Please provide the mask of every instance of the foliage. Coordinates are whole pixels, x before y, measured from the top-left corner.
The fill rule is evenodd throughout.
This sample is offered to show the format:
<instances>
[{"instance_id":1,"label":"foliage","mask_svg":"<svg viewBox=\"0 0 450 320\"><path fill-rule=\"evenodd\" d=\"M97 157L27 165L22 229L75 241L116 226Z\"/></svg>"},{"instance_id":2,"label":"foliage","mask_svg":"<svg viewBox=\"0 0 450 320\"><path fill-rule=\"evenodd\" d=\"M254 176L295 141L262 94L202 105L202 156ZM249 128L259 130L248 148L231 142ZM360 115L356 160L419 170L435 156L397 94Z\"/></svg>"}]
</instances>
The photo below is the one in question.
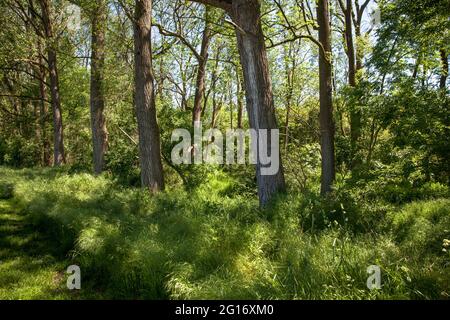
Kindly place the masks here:
<instances>
[{"instance_id":1,"label":"foliage","mask_svg":"<svg viewBox=\"0 0 450 320\"><path fill-rule=\"evenodd\" d=\"M174 190L152 197L141 191L114 187L113 182L105 177L95 178L86 174L69 175L60 171L46 171L1 169L2 176L15 183L15 206L31 217L34 224L51 236L61 254L69 253L70 261L81 266L84 281L104 295L117 298L186 299L274 299L331 299L444 298L449 294L448 257L442 250L443 240L449 238L449 201L444 199L419 202L402 207L382 205L369 199L358 199L357 194L349 198L344 191L324 202L316 194L279 198L270 209L258 210L256 203L234 193L231 189L236 181L225 174L210 176L207 183L189 192ZM366 289L366 267L377 263L382 269L383 287L378 292ZM315 227L311 223L311 216L315 216ZM351 230L359 224L361 230Z\"/></svg>"}]
</instances>

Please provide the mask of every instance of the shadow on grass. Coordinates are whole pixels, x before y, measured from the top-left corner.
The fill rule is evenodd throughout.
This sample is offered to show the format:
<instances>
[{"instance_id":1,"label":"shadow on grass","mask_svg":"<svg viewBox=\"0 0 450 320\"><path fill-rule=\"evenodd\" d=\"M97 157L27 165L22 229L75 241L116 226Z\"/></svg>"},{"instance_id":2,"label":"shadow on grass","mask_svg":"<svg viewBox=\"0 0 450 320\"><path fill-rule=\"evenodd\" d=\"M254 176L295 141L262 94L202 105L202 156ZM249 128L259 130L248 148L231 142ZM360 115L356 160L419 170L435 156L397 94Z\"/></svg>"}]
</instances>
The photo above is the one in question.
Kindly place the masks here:
<instances>
[{"instance_id":1,"label":"shadow on grass","mask_svg":"<svg viewBox=\"0 0 450 320\"><path fill-rule=\"evenodd\" d=\"M31 223L28 216L18 213L8 201L0 201L0 299L8 300L13 299L39 300L46 299L72 299L97 298L91 292L87 295L82 291L71 291L67 289L65 269L71 264L65 257L58 252L55 245L48 236L36 229Z\"/></svg>"}]
</instances>

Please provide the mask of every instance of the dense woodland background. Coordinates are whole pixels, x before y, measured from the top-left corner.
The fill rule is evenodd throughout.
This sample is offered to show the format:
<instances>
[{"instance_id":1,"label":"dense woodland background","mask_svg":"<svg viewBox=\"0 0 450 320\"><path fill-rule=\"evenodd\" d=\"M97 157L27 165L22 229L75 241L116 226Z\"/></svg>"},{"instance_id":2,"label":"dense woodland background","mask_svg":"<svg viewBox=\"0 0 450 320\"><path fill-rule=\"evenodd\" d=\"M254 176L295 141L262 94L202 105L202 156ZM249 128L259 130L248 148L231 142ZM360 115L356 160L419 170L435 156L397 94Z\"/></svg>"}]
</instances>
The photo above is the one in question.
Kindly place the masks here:
<instances>
[{"instance_id":1,"label":"dense woodland background","mask_svg":"<svg viewBox=\"0 0 450 320\"><path fill-rule=\"evenodd\" d=\"M444 0L263 0L94 0L0 0L0 241L0 298L149 298L153 299L228 298L343 299L404 298L449 299L450 293L450 192L448 55L450 51L450 3ZM261 176L261 164L253 165L174 165L171 159L173 129L182 128L192 131L197 120L206 128L280 129L281 170L273 176ZM64 289L65 268L74 263L83 269L83 290L73 293ZM382 289L372 291L366 288L367 266L378 265L382 268Z\"/></svg>"}]
</instances>

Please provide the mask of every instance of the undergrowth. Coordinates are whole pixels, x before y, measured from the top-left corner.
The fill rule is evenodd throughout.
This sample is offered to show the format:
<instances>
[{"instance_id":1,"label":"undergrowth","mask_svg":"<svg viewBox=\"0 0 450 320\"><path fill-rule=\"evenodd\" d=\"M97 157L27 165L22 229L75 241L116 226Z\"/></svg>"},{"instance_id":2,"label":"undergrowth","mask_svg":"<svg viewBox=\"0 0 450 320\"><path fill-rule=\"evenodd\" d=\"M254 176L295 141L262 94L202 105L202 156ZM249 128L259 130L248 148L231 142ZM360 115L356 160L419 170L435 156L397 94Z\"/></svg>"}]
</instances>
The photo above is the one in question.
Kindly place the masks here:
<instances>
[{"instance_id":1,"label":"undergrowth","mask_svg":"<svg viewBox=\"0 0 450 320\"><path fill-rule=\"evenodd\" d=\"M68 174L63 170L16 170L0 168L0 185L14 185L12 200L16 208L29 217L37 228L51 237L55 249L81 267L83 283L114 298L137 299L414 299L448 298L450 293L450 255L446 250L446 239L450 239L450 200L442 195L444 186L433 187L439 191L434 200L432 192L425 200L400 205L386 197L367 196L344 186L324 200L314 192L281 196L266 209L258 209L257 199L244 194L236 179L222 172L208 175L208 181L193 189L176 188L152 197L141 190L121 187L108 177L96 177L86 174ZM381 267L382 287L377 290L368 290L366 283L368 276L367 269L371 264Z\"/></svg>"}]
</instances>

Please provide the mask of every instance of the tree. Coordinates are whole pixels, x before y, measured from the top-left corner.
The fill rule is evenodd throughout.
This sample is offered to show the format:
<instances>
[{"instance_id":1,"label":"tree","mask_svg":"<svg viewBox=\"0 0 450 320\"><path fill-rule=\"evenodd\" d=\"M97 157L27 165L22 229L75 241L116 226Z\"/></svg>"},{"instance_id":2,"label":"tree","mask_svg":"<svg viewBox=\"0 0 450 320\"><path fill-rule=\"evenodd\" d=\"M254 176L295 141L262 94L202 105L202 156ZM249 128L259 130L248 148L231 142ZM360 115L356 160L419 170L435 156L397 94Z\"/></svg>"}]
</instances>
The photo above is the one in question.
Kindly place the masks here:
<instances>
[{"instance_id":1,"label":"tree","mask_svg":"<svg viewBox=\"0 0 450 320\"><path fill-rule=\"evenodd\" d=\"M204 27L202 33L201 43L199 52L183 33L181 26L177 26L178 30L175 32L167 30L161 25L153 21L153 25L157 27L160 33L165 36L174 37L178 39L192 52L198 63L197 69L194 102L192 113L192 123L194 127L196 122L200 122L203 111L203 100L205 95L206 69L208 61L208 53L211 41L213 37L214 33L211 27L211 9L205 5L203 21L204 19ZM174 16L179 14L178 13L179 8L175 8ZM178 15L176 20L180 21L181 19Z\"/></svg>"},{"instance_id":2,"label":"tree","mask_svg":"<svg viewBox=\"0 0 450 320\"><path fill-rule=\"evenodd\" d=\"M107 4L106 0L99 0L94 3L91 12L91 80L90 103L91 123L93 150L93 156L94 170L95 174L99 174L103 171L105 154L108 147L108 134L106 126L106 121L104 111L105 106L104 87L104 70L106 50L105 45L105 41L107 22Z\"/></svg>"},{"instance_id":3,"label":"tree","mask_svg":"<svg viewBox=\"0 0 450 320\"><path fill-rule=\"evenodd\" d=\"M51 143L47 135L47 121L48 115L47 92L47 86L46 75L47 71L44 65L43 55L41 41L38 36L38 66L36 66L36 72L38 77L39 83L40 107L40 112L39 110L41 132L40 133L41 137L42 151L42 162L43 166L51 166L51 154L50 145Z\"/></svg>"},{"instance_id":4,"label":"tree","mask_svg":"<svg viewBox=\"0 0 450 320\"><path fill-rule=\"evenodd\" d=\"M47 48L47 59L50 81L50 87L53 116L54 138L54 165L59 166L65 162L65 156L63 136L63 123L60 97L59 86L59 77L57 63L57 56L56 45L53 28L53 23L51 17L51 8L49 0L38 0L41 8L42 19Z\"/></svg>"},{"instance_id":5,"label":"tree","mask_svg":"<svg viewBox=\"0 0 450 320\"><path fill-rule=\"evenodd\" d=\"M321 192L323 195L331 191L335 177L334 123L333 118L332 89L332 66L331 37L329 11L328 0L317 0L317 18L319 29L319 41L323 49L319 51L320 98L320 118L322 165L321 186Z\"/></svg>"},{"instance_id":6,"label":"tree","mask_svg":"<svg viewBox=\"0 0 450 320\"><path fill-rule=\"evenodd\" d=\"M439 84L440 89L445 90L446 90L446 85L449 72L449 67L448 56L445 49L440 49L440 53L442 69L441 73L440 82L440 86Z\"/></svg>"},{"instance_id":7,"label":"tree","mask_svg":"<svg viewBox=\"0 0 450 320\"><path fill-rule=\"evenodd\" d=\"M209 45L212 37L212 31L210 25L209 10L207 5L205 8L204 20L205 18L205 26L203 32L200 53L197 58L199 64L198 66L195 92L193 112L193 124L201 121L202 107L203 100L205 92L206 64L207 66Z\"/></svg>"},{"instance_id":8,"label":"tree","mask_svg":"<svg viewBox=\"0 0 450 320\"><path fill-rule=\"evenodd\" d=\"M345 29L344 34L346 53L348 60L348 83L350 87L355 88L357 84L357 75L363 68L363 50L357 44L357 40L361 40L362 32L362 21L364 13L370 1L371 0L365 0L361 6L359 5L359 1L355 1L355 5L353 5L352 0L346 0L345 5L343 0L338 1L345 18L344 21ZM350 111L350 132L351 148L350 152L351 156L351 167L355 169L360 161L357 159L358 145L361 135L361 108L357 105L352 105ZM355 27L355 37L353 31L353 24Z\"/></svg>"},{"instance_id":9,"label":"tree","mask_svg":"<svg viewBox=\"0 0 450 320\"><path fill-rule=\"evenodd\" d=\"M250 127L258 132L259 129L267 129L269 137L271 130L278 129L274 105L271 81L269 71L269 66L262 27L261 20L260 4L258 0L194 0L197 2L207 4L224 9L232 18L235 28L241 64L243 69L245 90L246 91L247 111L249 118ZM256 173L260 205L264 206L272 199L275 194L285 190L285 185L284 172L280 157L279 161L280 165L278 172L273 175L261 175L262 166L260 157L258 156L256 167ZM270 151L270 139L268 139L268 145L263 147ZM262 147L259 143L258 138L258 151Z\"/></svg>"},{"instance_id":10,"label":"tree","mask_svg":"<svg viewBox=\"0 0 450 320\"><path fill-rule=\"evenodd\" d=\"M135 103L138 126L139 138L139 148L141 172L141 182L143 187L147 188L153 193L164 189L164 179L161 156L160 136L156 113L153 70L152 63L151 29L152 9L152 0L136 0L133 23L134 25L134 46L135 68Z\"/></svg>"}]
</instances>

